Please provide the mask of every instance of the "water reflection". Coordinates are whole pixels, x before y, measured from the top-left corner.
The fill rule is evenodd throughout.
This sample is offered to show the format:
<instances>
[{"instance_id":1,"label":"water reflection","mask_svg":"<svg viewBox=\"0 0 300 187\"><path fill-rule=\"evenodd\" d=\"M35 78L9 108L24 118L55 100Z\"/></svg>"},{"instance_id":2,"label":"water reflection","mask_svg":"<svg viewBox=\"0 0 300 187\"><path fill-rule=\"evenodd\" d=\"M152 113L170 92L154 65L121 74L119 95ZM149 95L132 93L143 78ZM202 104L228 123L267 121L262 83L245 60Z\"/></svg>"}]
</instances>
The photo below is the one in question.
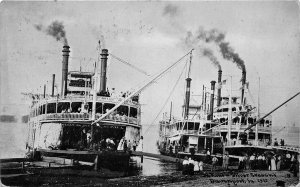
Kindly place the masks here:
<instances>
[{"instance_id":1,"label":"water reflection","mask_svg":"<svg viewBox=\"0 0 300 187\"><path fill-rule=\"evenodd\" d=\"M24 157L26 152L25 145L26 140L27 136L27 124L21 123L1 123L0 128L0 150L1 150L0 154L0 158ZM170 173L174 172L177 168L175 163L165 162L155 159L148 157L144 157L142 164L140 157L131 157L130 168L128 175L132 176L136 175L143 176L158 175Z\"/></svg>"},{"instance_id":2,"label":"water reflection","mask_svg":"<svg viewBox=\"0 0 300 187\"><path fill-rule=\"evenodd\" d=\"M139 157L132 157L131 160L130 164L130 168L129 175L131 176L135 175L144 176L159 175L163 174L167 174L175 172L177 169L177 165L174 163L168 162L164 162L157 159L155 159L148 157L144 157L143 159L143 163L141 163L141 158Z\"/></svg>"}]
</instances>

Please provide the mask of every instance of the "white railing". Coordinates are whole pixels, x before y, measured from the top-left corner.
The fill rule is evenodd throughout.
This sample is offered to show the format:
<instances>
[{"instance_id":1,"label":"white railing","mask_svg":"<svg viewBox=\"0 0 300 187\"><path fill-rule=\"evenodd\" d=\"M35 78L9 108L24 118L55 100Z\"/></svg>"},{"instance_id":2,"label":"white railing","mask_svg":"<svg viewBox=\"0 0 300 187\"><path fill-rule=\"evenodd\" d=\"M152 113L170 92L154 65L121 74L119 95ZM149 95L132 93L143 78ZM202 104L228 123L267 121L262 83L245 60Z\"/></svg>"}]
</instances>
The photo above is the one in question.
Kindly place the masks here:
<instances>
[{"instance_id":1,"label":"white railing","mask_svg":"<svg viewBox=\"0 0 300 187\"><path fill-rule=\"evenodd\" d=\"M257 144L255 140L248 139L248 144L241 144L241 140L236 140L235 142L232 138L230 142L228 141L224 144L227 146L240 146L242 145L247 146L251 145L252 146L256 146L267 147L267 140L263 141L258 140Z\"/></svg>"},{"instance_id":2,"label":"white railing","mask_svg":"<svg viewBox=\"0 0 300 187\"><path fill-rule=\"evenodd\" d=\"M53 114L44 114L39 116L39 120L66 120L83 121L87 121L92 119L91 116L91 114L85 113L55 113ZM124 116L114 115L110 115L105 118L104 117L104 121L111 121L125 123L133 124L137 124L138 123L137 118ZM101 117L103 115L101 114L96 114L95 118L97 119Z\"/></svg>"},{"instance_id":3,"label":"white railing","mask_svg":"<svg viewBox=\"0 0 300 187\"><path fill-rule=\"evenodd\" d=\"M244 130L249 126L245 125L241 125L235 124L237 125L232 124L234 125L231 125L231 130L234 131ZM272 127L271 126L267 127L268 126L262 127L263 126L258 126L258 131L269 132L271 132ZM228 130L228 125L222 125L219 127L217 127L221 130ZM254 126L252 129L255 130Z\"/></svg>"}]
</instances>

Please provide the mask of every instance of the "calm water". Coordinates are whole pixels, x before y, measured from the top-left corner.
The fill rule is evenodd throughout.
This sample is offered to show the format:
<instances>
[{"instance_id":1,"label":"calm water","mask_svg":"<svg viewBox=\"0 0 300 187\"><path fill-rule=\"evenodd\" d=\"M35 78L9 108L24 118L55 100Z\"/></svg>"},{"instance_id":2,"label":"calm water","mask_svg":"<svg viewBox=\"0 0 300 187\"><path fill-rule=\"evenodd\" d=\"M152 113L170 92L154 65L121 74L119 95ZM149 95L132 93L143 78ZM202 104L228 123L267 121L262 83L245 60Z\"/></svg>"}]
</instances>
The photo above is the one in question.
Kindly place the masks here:
<instances>
[{"instance_id":1,"label":"calm water","mask_svg":"<svg viewBox=\"0 0 300 187\"><path fill-rule=\"evenodd\" d=\"M25 147L25 143L27 138L27 124L19 123L1 123L0 126L0 158L20 157L24 157L26 151ZM136 157L132 157L133 163L138 165L140 169L134 174L144 176L155 175L159 175L165 173L170 173L176 171L176 165L172 163L168 163L159 161L160 160L155 160L145 157L142 165L140 162L140 158ZM149 137L149 142L147 137L145 137L144 145L144 149L148 151L155 152L155 140L150 132Z\"/></svg>"}]
</instances>

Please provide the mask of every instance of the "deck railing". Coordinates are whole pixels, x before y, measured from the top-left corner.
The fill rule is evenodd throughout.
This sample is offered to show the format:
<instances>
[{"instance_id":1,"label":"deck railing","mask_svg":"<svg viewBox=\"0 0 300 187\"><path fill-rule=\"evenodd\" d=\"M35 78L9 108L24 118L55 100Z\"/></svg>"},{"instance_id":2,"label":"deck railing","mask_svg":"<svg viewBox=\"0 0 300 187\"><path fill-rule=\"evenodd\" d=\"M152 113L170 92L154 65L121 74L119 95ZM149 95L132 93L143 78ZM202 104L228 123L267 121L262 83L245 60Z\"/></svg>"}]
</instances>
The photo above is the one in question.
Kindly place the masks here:
<instances>
[{"instance_id":1,"label":"deck railing","mask_svg":"<svg viewBox=\"0 0 300 187\"><path fill-rule=\"evenodd\" d=\"M263 141L259 140L258 139L257 144L255 140L249 139L248 140L248 144L241 144L241 140L231 140L231 142L228 142L228 141L224 144L227 146L233 146L250 145L257 146L266 147L268 144L267 140Z\"/></svg>"},{"instance_id":2,"label":"deck railing","mask_svg":"<svg viewBox=\"0 0 300 187\"><path fill-rule=\"evenodd\" d=\"M231 125L231 130L234 131L244 130L249 126L245 125L241 125L235 124L237 125L232 124L234 125ZM263 126L258 126L258 131L269 132L271 132L272 127L271 126L267 127L268 126L261 127ZM218 126L219 130L228 130L228 125L221 125L219 128ZM254 126L252 129L255 130Z\"/></svg>"},{"instance_id":3,"label":"deck railing","mask_svg":"<svg viewBox=\"0 0 300 187\"><path fill-rule=\"evenodd\" d=\"M55 113L53 114L45 114L38 116L39 120L61 120L78 121L87 121L92 119L92 118L91 114L87 113ZM137 118L125 116L114 115L110 115L105 118L104 117L104 121L111 121L125 123L133 124L137 124L138 122ZM95 120L96 119L100 118L102 114L96 114L95 116Z\"/></svg>"}]
</instances>

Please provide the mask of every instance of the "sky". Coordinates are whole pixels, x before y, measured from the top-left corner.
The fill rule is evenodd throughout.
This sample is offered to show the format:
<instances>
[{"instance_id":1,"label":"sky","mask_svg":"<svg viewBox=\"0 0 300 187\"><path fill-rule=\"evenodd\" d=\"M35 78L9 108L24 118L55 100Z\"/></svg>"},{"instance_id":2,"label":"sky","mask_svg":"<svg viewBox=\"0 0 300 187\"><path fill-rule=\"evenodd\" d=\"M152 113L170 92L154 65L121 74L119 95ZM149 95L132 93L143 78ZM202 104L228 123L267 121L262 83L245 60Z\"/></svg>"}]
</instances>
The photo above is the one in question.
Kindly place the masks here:
<instances>
[{"instance_id":1,"label":"sky","mask_svg":"<svg viewBox=\"0 0 300 187\"><path fill-rule=\"evenodd\" d=\"M265 114L295 94L300 90L300 78L299 5L297 1L228 1L224 2L216 1L147 1L141 2L127 1L119 2L109 1L73 2L50 1L46 2L1 2L0 7L0 46L1 78L1 106L16 104L22 108L27 108L20 92L42 92L43 85L47 84L47 92L50 93L52 74L56 74L57 85L60 89L62 52L63 42L46 33L47 27L56 21L63 25L68 44L71 48L69 70L76 70L91 71L99 53L96 48L100 39L102 48L107 48L112 54L153 75L163 70L193 49L191 72L193 97L192 102L201 103L202 86L209 88L211 80L217 80L217 69L207 57L202 55L201 49L206 48L211 50L221 66L223 71L223 79L229 80L229 75L232 76L233 94L239 96L241 84L241 69L230 59L223 58L217 43L201 41L187 43L187 35L195 38L200 31L210 31L214 29L225 36L223 41L228 43L234 54L239 56L246 68L250 94L246 95L250 103L256 105L259 92L260 98L260 110ZM173 104L173 115L180 117L187 71L185 64L189 61L189 55L174 68L141 93L143 131L157 132L156 126L148 128L149 124L156 124L162 116L159 111L168 112L171 100ZM119 62L109 56L108 65L108 89L116 88L117 92L130 90L145 82L149 77ZM300 127L300 98L299 96L272 114L274 127L291 126ZM170 93L182 71L182 76L172 95ZM228 88L224 87L222 91L222 96L229 96ZM258 82L260 77L260 91L258 92ZM166 102L170 94L170 99Z\"/></svg>"}]
</instances>

